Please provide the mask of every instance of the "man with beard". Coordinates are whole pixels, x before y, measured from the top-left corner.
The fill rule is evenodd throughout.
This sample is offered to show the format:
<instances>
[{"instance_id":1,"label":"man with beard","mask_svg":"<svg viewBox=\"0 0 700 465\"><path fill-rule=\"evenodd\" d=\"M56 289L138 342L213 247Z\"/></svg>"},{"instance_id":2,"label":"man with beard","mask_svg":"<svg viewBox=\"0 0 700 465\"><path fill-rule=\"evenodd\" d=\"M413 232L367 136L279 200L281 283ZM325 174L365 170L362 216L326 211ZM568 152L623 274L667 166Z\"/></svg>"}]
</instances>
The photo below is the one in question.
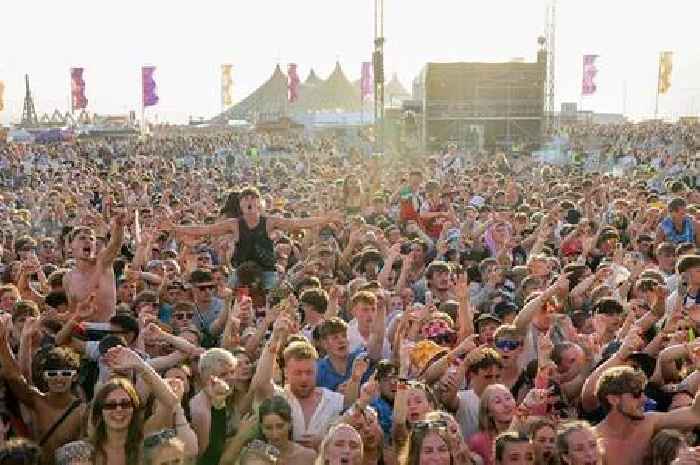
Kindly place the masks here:
<instances>
[{"instance_id":1,"label":"man with beard","mask_svg":"<svg viewBox=\"0 0 700 465\"><path fill-rule=\"evenodd\" d=\"M595 431L603 447L604 463L619 465L633 465L644 463L650 452L649 444L654 435L662 429L673 429L690 430L700 425L700 393L696 395L691 406L682 408L669 412L645 412L644 407L646 398L644 392L647 377L641 372L627 366L610 367L603 372L596 386L596 395L599 401L608 412L604 420L595 427Z\"/></svg>"},{"instance_id":2,"label":"man with beard","mask_svg":"<svg viewBox=\"0 0 700 465\"><path fill-rule=\"evenodd\" d=\"M307 341L293 341L283 350L284 373L285 387L281 388L275 385L272 380L274 360L279 344L285 340L292 326L292 322L288 317L282 316L274 324L272 337L264 349L252 382L256 387L256 401L262 401L276 394L285 398L292 409L292 420L293 440L306 447L318 449L324 434L344 409L344 396L322 387L317 387L316 378L318 354L312 344Z\"/></svg>"},{"instance_id":3,"label":"man with beard","mask_svg":"<svg viewBox=\"0 0 700 465\"><path fill-rule=\"evenodd\" d=\"M30 410L34 427L34 438L42 448L41 464L53 464L54 450L66 443L80 438L83 416L86 412L86 404L72 394L71 387L76 378L79 365L79 355L68 348L53 348L34 361L40 364L39 371L43 377L44 389L40 390L26 381L8 345L9 319L3 317L0 321L0 362L2 366L1 374L18 400ZM39 325L34 320L30 325ZM29 332L31 327L24 330Z\"/></svg>"},{"instance_id":4,"label":"man with beard","mask_svg":"<svg viewBox=\"0 0 700 465\"><path fill-rule=\"evenodd\" d=\"M116 297L115 278L113 264L120 252L124 236L125 216L120 214L113 221L110 240L107 246L98 253L96 252L97 240L94 232L91 228L83 227L76 228L72 233L71 247L73 256L76 260L76 267L65 274L63 284L70 306L74 307L78 302L85 300L93 293L96 297L96 304L97 308L90 320L97 322L106 322L114 314L116 303Z\"/></svg>"}]
</instances>

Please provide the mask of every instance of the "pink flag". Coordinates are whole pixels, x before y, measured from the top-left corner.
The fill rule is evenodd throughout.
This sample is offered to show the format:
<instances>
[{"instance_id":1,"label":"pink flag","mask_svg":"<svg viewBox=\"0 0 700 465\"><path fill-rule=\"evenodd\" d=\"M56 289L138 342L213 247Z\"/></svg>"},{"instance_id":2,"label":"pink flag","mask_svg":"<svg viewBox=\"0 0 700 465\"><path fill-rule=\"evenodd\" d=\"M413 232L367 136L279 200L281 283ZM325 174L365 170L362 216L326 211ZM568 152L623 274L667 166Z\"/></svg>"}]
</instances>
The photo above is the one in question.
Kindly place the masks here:
<instances>
[{"instance_id":1,"label":"pink flag","mask_svg":"<svg viewBox=\"0 0 700 465\"><path fill-rule=\"evenodd\" d=\"M87 107L88 101L85 95L85 83L83 77L84 68L70 68L71 80L71 102L72 110L84 109Z\"/></svg>"},{"instance_id":2,"label":"pink flag","mask_svg":"<svg viewBox=\"0 0 700 465\"><path fill-rule=\"evenodd\" d=\"M372 62L363 62L361 70L361 99L364 101L368 96L372 95L373 91L372 80Z\"/></svg>"},{"instance_id":3,"label":"pink flag","mask_svg":"<svg viewBox=\"0 0 700 465\"><path fill-rule=\"evenodd\" d=\"M159 98L156 92L156 83L153 76L156 69L156 66L144 66L142 69L142 102L144 107L157 105L159 101Z\"/></svg>"},{"instance_id":4,"label":"pink flag","mask_svg":"<svg viewBox=\"0 0 700 465\"><path fill-rule=\"evenodd\" d=\"M299 97L298 93L300 81L299 77L297 73L297 64L291 62L288 66L288 99L290 103L295 102Z\"/></svg>"},{"instance_id":5,"label":"pink flag","mask_svg":"<svg viewBox=\"0 0 700 465\"><path fill-rule=\"evenodd\" d=\"M595 61L598 57L598 55L583 55L583 66L582 89L582 95L591 95L595 93L597 89L594 79L597 74L597 69L595 65Z\"/></svg>"}]
</instances>

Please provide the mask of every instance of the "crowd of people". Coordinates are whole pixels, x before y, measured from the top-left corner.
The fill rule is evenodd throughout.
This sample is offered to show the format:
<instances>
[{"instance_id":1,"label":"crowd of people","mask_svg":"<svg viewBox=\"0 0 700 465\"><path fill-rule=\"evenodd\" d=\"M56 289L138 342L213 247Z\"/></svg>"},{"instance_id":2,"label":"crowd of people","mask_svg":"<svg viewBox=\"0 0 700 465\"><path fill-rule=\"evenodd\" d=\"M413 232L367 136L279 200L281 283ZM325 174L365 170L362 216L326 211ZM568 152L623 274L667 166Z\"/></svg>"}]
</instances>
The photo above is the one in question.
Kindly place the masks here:
<instances>
[{"instance_id":1,"label":"crowd of people","mask_svg":"<svg viewBox=\"0 0 700 465\"><path fill-rule=\"evenodd\" d=\"M189 463L205 465L693 465L700 464L700 371L700 197L692 172L700 142L698 125L631 125L568 127L573 144L604 135L608 150L625 152L643 161L623 177L578 166L542 166L525 154L463 153L453 144L434 154L377 156L331 135L262 136L251 132L193 134L183 131L149 139L97 140L42 145L0 145L0 387L0 465L177 465Z\"/></svg>"}]
</instances>

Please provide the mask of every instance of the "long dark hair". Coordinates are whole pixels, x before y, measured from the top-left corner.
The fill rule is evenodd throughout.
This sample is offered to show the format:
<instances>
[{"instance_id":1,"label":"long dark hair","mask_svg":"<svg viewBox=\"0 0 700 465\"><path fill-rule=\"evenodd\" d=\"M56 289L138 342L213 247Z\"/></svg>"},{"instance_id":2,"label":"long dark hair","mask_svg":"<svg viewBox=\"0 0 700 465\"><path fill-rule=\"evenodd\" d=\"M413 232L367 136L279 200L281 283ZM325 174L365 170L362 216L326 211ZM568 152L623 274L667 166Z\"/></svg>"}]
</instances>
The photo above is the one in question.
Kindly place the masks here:
<instances>
[{"instance_id":1,"label":"long dark hair","mask_svg":"<svg viewBox=\"0 0 700 465\"><path fill-rule=\"evenodd\" d=\"M267 399L261 403L258 409L258 417L259 421L258 436L262 439L267 441L262 432L262 421L265 416L270 415L277 415L290 425L289 432L289 439L291 439L293 430L292 413L291 408L288 402L284 397L278 396L274 396Z\"/></svg>"},{"instance_id":2,"label":"long dark hair","mask_svg":"<svg viewBox=\"0 0 700 465\"><path fill-rule=\"evenodd\" d=\"M133 406L133 411L131 420L128 429L126 445L126 464L133 464L139 463L141 452L141 447L143 440L143 409L138 395L131 382L125 378L113 378L103 385L100 388L95 394L92 405L91 421L93 429L91 440L97 455L104 454L103 447L107 439L107 435L106 426L103 417L103 411L105 400L110 393L119 389L123 390L129 397Z\"/></svg>"},{"instance_id":3,"label":"long dark hair","mask_svg":"<svg viewBox=\"0 0 700 465\"><path fill-rule=\"evenodd\" d=\"M220 212L221 215L227 218L238 218L241 216L240 201L240 191L236 190L231 190L233 191L229 191L223 206Z\"/></svg>"}]
</instances>

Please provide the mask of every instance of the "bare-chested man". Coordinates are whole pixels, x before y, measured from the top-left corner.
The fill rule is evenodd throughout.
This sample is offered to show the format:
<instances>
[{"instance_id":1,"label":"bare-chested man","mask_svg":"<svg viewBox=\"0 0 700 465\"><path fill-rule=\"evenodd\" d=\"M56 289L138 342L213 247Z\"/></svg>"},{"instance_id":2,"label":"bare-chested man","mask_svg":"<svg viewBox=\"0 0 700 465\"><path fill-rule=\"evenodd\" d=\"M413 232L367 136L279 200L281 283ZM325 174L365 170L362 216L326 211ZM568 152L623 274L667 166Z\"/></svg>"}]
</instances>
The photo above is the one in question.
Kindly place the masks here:
<instances>
[{"instance_id":1,"label":"bare-chested man","mask_svg":"<svg viewBox=\"0 0 700 465\"><path fill-rule=\"evenodd\" d=\"M96 237L94 231L87 227L78 227L71 233L71 247L73 256L76 260L76 268L65 274L63 283L70 307L74 308L77 303L87 298L93 293L96 297L96 310L91 320L95 322L107 322L115 312L116 302L116 288L113 264L120 252L124 236L125 215L118 215L114 220L112 224L110 241L106 247L96 254Z\"/></svg>"},{"instance_id":2,"label":"bare-chested man","mask_svg":"<svg viewBox=\"0 0 700 465\"><path fill-rule=\"evenodd\" d=\"M8 337L11 323L9 318L0 318L0 362L2 366L1 374L6 379L8 386L20 402L26 406L32 414L33 438L42 448L41 463L45 465L54 464L54 452L58 447L81 438L83 418L87 411L86 404L72 393L71 388L76 379L79 366L79 355L69 348L52 348L41 360L41 371L47 391L42 392L28 382L21 372L8 344ZM31 327L38 327L38 321L29 322L30 327L25 327L25 331L33 331Z\"/></svg>"},{"instance_id":3,"label":"bare-chested man","mask_svg":"<svg viewBox=\"0 0 700 465\"><path fill-rule=\"evenodd\" d=\"M604 465L636 465L645 463L650 452L650 443L655 433L663 429L674 429L689 430L700 425L700 395L696 395L691 406L668 412L645 412L644 407L646 398L644 392L647 379L642 372L627 366L619 366L605 369L597 382L596 395L599 401L606 409L608 413L604 420L594 428L603 451Z\"/></svg>"}]
</instances>

